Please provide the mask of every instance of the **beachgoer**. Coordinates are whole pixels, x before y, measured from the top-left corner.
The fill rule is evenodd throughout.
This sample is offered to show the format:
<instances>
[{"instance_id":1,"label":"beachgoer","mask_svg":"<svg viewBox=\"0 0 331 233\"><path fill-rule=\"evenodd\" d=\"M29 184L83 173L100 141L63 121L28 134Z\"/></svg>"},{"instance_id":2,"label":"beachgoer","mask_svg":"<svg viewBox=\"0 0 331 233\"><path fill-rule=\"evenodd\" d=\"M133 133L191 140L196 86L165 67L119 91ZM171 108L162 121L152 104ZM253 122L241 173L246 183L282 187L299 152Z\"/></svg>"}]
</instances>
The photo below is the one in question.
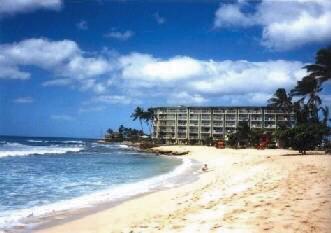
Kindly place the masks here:
<instances>
[{"instance_id":1,"label":"beachgoer","mask_svg":"<svg viewBox=\"0 0 331 233\"><path fill-rule=\"evenodd\" d=\"M204 172L206 172L208 169L207 164L204 164L201 170Z\"/></svg>"}]
</instances>

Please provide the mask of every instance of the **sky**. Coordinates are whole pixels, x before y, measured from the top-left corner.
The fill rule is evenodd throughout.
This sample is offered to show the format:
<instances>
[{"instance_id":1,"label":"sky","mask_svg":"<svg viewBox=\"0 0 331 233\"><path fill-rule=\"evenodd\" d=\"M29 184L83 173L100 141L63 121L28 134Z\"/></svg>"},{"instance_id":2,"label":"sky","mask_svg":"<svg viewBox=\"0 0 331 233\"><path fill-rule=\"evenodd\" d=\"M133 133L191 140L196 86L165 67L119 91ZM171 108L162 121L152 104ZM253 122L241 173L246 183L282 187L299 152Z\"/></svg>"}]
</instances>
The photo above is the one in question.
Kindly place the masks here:
<instances>
[{"instance_id":1,"label":"sky","mask_svg":"<svg viewBox=\"0 0 331 233\"><path fill-rule=\"evenodd\" d=\"M130 127L139 128L139 124L131 120L130 116L135 107L176 106L180 105L191 106L264 106L278 87L284 87L289 91L306 73L302 66L313 62L317 50L331 45L331 1L325 0L240 0L234 1L194 0L145 0L0 0L0 135L90 137L101 137L107 128L117 129L120 124ZM331 101L331 85L326 84L321 94L325 104L329 105Z\"/></svg>"}]
</instances>

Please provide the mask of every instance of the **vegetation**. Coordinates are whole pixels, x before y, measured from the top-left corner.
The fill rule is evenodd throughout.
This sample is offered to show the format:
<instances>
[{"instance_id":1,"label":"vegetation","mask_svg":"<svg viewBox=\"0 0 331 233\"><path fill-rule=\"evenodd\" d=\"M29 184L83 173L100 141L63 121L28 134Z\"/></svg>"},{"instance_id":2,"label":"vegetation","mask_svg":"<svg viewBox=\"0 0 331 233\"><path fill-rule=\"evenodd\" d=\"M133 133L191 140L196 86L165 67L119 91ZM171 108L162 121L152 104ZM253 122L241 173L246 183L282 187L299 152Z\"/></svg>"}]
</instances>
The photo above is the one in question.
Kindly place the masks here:
<instances>
[{"instance_id":1,"label":"vegetation","mask_svg":"<svg viewBox=\"0 0 331 233\"><path fill-rule=\"evenodd\" d=\"M268 102L272 106L282 107L294 110L296 113L297 119L297 123L293 128L287 127L281 127L277 129L275 135L281 147L290 147L293 149L298 150L302 154L306 154L306 150L312 150L323 143L323 142L330 134L330 130L328 126L329 116L329 111L328 107L321 107L322 101L319 94L322 90L322 85L331 79L331 48L326 48L318 51L315 61L315 64L304 66L308 74L300 81L298 81L296 86L290 91L290 95L287 95L285 89L279 88L274 95ZM292 102L293 97L298 98L296 102Z\"/></svg>"},{"instance_id":2,"label":"vegetation","mask_svg":"<svg viewBox=\"0 0 331 233\"><path fill-rule=\"evenodd\" d=\"M282 108L287 109L291 109L293 105L292 102L292 97L285 92L287 91L283 88L278 88L275 93L273 97L268 100L268 106L271 107Z\"/></svg>"},{"instance_id":3,"label":"vegetation","mask_svg":"<svg viewBox=\"0 0 331 233\"><path fill-rule=\"evenodd\" d=\"M323 84L331 79L331 48L328 48L319 50L316 57L315 64L304 66L307 71L307 75L297 82L297 85L288 94L284 88L278 88L275 93L268 101L268 107L282 108L289 113L295 111L297 118L297 124L293 127L289 121L277 128L273 135L274 139L278 141L278 146L284 148L291 148L298 151L302 154L306 154L306 150L312 150L323 144L328 144L326 139L330 134L330 130L328 126L329 116L329 111L328 107L322 106L322 101L319 94L322 90ZM250 129L247 122L241 122L236 132L230 135L227 144L232 147L236 148L257 145L262 135L266 133Z\"/></svg>"},{"instance_id":4,"label":"vegetation","mask_svg":"<svg viewBox=\"0 0 331 233\"><path fill-rule=\"evenodd\" d=\"M330 130L328 126L329 118L329 111L328 107L322 105L322 101L319 95L322 90L324 83L331 80L331 47L320 49L317 53L315 60L315 64L308 65L304 67L307 71L307 76L306 74L288 94L284 88L278 88L275 93L268 101L268 107L282 108L290 114L293 110L296 114L297 125L291 125L290 117L288 116L289 121L282 125L278 124L278 127L273 134L259 130L250 129L248 122L241 122L236 132L230 135L227 144L232 147L239 148L237 147L255 146L261 143L261 139L265 139L270 142L271 135L278 143L279 146L285 148L292 148L305 155L307 150L311 150L322 144L330 134ZM142 129L137 133L143 135L143 122L148 126L151 134L151 128L154 117L153 110L150 108L145 111L142 107L137 107L131 115L134 121L139 120ZM205 144L212 144L212 138L206 138L201 142ZM130 135L129 131L125 133L119 130L122 135ZM191 140L190 143L202 143L199 141ZM274 143L273 147L277 146Z\"/></svg>"},{"instance_id":5,"label":"vegetation","mask_svg":"<svg viewBox=\"0 0 331 233\"><path fill-rule=\"evenodd\" d=\"M131 115L131 118L133 118L133 121L139 120L141 126L141 130L144 131L142 122L143 123L144 121L149 128L150 135L152 132L152 131L151 127L154 114L152 108L148 108L146 111L141 107L137 106L134 111Z\"/></svg>"},{"instance_id":6,"label":"vegetation","mask_svg":"<svg viewBox=\"0 0 331 233\"><path fill-rule=\"evenodd\" d=\"M130 141L134 142L135 141L139 141L141 137L142 136L144 135L143 131L132 128L127 128L122 125L121 124L117 132L113 131L112 129L108 129L105 137L105 141L108 142L117 142Z\"/></svg>"},{"instance_id":7,"label":"vegetation","mask_svg":"<svg viewBox=\"0 0 331 233\"><path fill-rule=\"evenodd\" d=\"M229 136L227 143L230 147L237 148L244 148L250 146L255 146L259 143L260 137L260 136L264 133L259 130L255 129L250 129L248 122L240 122L238 126L238 127L237 131L230 135Z\"/></svg>"},{"instance_id":8,"label":"vegetation","mask_svg":"<svg viewBox=\"0 0 331 233\"><path fill-rule=\"evenodd\" d=\"M134 122L135 121L138 119L141 126L141 130L144 131L142 123L143 118L144 114L144 109L138 106L131 115L131 119L132 117Z\"/></svg>"}]
</instances>

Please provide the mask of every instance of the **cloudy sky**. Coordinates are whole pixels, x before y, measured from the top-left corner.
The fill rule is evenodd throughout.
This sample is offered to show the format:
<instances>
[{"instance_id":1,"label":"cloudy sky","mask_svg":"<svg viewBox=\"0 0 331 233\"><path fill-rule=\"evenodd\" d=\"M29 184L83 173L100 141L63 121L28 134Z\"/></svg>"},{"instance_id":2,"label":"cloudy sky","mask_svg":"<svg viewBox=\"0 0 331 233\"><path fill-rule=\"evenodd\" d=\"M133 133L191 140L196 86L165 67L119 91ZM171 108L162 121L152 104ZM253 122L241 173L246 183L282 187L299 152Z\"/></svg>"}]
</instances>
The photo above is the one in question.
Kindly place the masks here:
<instances>
[{"instance_id":1,"label":"cloudy sky","mask_svg":"<svg viewBox=\"0 0 331 233\"><path fill-rule=\"evenodd\" d=\"M129 126L139 126L128 117L135 106L218 105L265 105L267 100L278 87L292 88L305 74L304 65L313 62L316 51L331 44L331 0L271 0L251 1L245 0L231 1L201 0L193 1L179 0L169 1L115 0L111 1L95 0L86 1L68 0L0 0L0 135L62 136L98 137L108 128L117 128L120 123ZM326 100L330 100L331 87L325 86L323 94Z\"/></svg>"}]
</instances>

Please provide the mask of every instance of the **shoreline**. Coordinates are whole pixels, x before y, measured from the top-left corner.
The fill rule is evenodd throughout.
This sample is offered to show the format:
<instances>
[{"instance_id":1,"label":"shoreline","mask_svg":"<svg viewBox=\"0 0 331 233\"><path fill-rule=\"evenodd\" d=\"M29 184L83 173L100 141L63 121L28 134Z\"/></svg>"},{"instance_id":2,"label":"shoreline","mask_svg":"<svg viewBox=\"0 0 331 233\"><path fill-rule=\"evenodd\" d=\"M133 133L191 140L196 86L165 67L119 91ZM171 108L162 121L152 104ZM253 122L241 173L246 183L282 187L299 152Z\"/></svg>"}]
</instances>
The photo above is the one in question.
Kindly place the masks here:
<instances>
[{"instance_id":1,"label":"shoreline","mask_svg":"<svg viewBox=\"0 0 331 233\"><path fill-rule=\"evenodd\" d=\"M187 174L198 170L196 162L191 159L178 156L172 156L161 154L151 151L138 150L132 146L130 149L144 154L149 154L152 156L160 156L169 159L174 159L182 161L179 165L177 165L171 170L165 173L150 177L134 183L125 184L115 187L111 191L107 190L102 190L99 192L94 193L95 196L101 193L108 193L116 196L116 199L103 200L102 195L98 195L101 197L94 202L90 202L92 197L88 198L93 194L89 194L75 198L76 200L80 199L89 198L86 201L86 206L74 207L62 210L58 210L36 216L30 215L22 220L23 225L19 224L12 227L2 229L4 232L19 233L32 232L62 224L82 218L89 215L97 213L104 210L112 208L130 200L159 191L169 189L192 182L198 178L195 176L190 179L185 178ZM125 192L123 197L117 197L119 193L123 188L129 192L126 196ZM145 188L142 190L135 187L140 185ZM74 199L72 200L64 200L64 202L69 201L75 201ZM57 203L52 203L53 205ZM2 232L0 228L0 233Z\"/></svg>"},{"instance_id":2,"label":"shoreline","mask_svg":"<svg viewBox=\"0 0 331 233\"><path fill-rule=\"evenodd\" d=\"M182 156L198 160L202 163L207 163L210 171L202 174L197 181L182 186L150 193L125 201L120 204L65 223L36 230L31 232L46 233L55 233L78 232L83 233L96 232L100 233L119 232L219 232L225 232L230 229L236 229L242 232L263 232L267 231L282 232L294 231L303 232L311 232L306 229L318 229L318 232L326 232L331 226L331 216L324 211L331 206L331 157L326 155L293 156L298 152L285 150L268 150L258 151L253 149L239 150L224 149L220 150L211 147L195 146L160 146L157 150L191 151L188 155ZM310 193L308 188L314 187L314 193ZM302 177L295 175L303 172ZM294 195L292 186L296 187ZM310 216L313 211L314 217Z\"/></svg>"},{"instance_id":3,"label":"shoreline","mask_svg":"<svg viewBox=\"0 0 331 233\"><path fill-rule=\"evenodd\" d=\"M47 221L40 223L36 226L25 229L22 233L26 233L42 231L49 228L55 227L58 225L65 224L97 213L114 208L128 201L130 201L155 193L162 191L168 190L184 185L190 184L198 179L198 175L196 175L190 179L182 180L178 183L174 183L170 186L159 186L151 188L149 191L143 192L126 197L122 199L115 200L103 202L90 207L86 207L68 210L63 211L51 216L47 216ZM179 175L170 179L182 178L183 174L179 174ZM145 179L147 180L152 179L158 177L163 175L156 176ZM198 170L191 167L190 171L196 171ZM168 173L162 174L164 175L168 174L174 171L177 167L172 171ZM18 232L14 231L14 233L21 233L20 231Z\"/></svg>"}]
</instances>

